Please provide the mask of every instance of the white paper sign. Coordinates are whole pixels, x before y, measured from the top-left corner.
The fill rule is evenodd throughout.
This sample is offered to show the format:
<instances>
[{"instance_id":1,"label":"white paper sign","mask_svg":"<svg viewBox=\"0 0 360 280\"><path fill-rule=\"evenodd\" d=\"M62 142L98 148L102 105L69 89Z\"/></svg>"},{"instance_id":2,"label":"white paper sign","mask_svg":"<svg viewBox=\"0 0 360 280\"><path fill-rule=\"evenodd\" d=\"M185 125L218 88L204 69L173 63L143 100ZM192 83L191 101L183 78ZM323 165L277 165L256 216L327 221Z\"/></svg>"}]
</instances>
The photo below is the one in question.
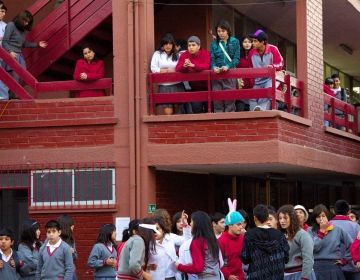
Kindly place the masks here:
<instances>
[{"instance_id":1,"label":"white paper sign","mask_svg":"<svg viewBox=\"0 0 360 280\"><path fill-rule=\"evenodd\" d=\"M116 241L120 241L122 240L122 236L123 230L128 228L130 220L130 217L117 217L115 221L116 231Z\"/></svg>"}]
</instances>

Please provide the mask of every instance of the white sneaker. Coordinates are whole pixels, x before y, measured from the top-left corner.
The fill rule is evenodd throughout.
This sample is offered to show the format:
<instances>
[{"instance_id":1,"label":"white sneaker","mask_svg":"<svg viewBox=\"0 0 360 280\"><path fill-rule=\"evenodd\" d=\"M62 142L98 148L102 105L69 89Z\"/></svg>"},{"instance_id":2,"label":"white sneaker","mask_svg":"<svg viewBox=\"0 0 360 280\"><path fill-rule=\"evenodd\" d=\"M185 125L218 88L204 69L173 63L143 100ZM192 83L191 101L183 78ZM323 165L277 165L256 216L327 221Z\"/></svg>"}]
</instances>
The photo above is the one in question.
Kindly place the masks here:
<instances>
[{"instance_id":1,"label":"white sneaker","mask_svg":"<svg viewBox=\"0 0 360 280\"><path fill-rule=\"evenodd\" d=\"M257 105L257 106L254 107L253 111L262 111L262 108L261 107Z\"/></svg>"}]
</instances>

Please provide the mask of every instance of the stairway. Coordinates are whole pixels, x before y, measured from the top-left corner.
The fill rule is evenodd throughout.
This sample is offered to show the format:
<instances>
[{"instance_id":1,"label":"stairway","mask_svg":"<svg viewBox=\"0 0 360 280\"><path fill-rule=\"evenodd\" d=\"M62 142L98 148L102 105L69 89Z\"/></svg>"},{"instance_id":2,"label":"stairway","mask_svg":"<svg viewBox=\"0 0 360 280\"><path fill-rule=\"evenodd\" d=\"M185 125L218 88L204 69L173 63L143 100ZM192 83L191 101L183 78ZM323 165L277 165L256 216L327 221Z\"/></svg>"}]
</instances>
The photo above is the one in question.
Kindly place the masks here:
<instances>
[{"instance_id":1,"label":"stairway","mask_svg":"<svg viewBox=\"0 0 360 280\"><path fill-rule=\"evenodd\" d=\"M29 72L40 80L63 80L72 79L72 74L76 59L81 58L81 43L86 41L93 44L99 58L103 58L112 52L112 9L111 0L67 0L57 8L51 11L44 19L37 23L29 35L28 39L38 41L44 40L48 42L48 47L44 49L39 48L26 50L25 55Z\"/></svg>"}]
</instances>

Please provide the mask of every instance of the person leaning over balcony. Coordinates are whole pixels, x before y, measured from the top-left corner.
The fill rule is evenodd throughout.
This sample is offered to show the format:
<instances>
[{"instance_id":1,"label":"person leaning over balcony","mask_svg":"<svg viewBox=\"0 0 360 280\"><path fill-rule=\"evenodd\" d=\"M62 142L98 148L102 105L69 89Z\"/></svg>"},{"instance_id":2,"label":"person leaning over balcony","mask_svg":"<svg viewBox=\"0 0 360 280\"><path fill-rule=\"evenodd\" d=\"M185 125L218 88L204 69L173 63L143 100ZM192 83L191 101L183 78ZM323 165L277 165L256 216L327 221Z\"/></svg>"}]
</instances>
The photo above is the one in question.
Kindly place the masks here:
<instances>
[{"instance_id":1,"label":"person leaning over balcony","mask_svg":"<svg viewBox=\"0 0 360 280\"><path fill-rule=\"evenodd\" d=\"M26 69L26 63L24 57L22 53L22 48L35 48L37 47L46 48L48 44L46 41L30 42L26 40L26 32L32 30L33 20L33 15L28 11L23 11L16 16L13 20L7 24L2 42L2 46L5 50L9 52L12 57L24 68ZM5 69L18 83L22 83L22 82L18 74L14 71L7 65L5 65ZM14 93L10 92L10 98L16 98Z\"/></svg>"},{"instance_id":2,"label":"person leaning over balcony","mask_svg":"<svg viewBox=\"0 0 360 280\"><path fill-rule=\"evenodd\" d=\"M210 69L210 53L205 49L201 48L201 44L200 39L196 36L190 36L187 42L188 48L180 57L176 66L176 71L179 72L189 73L198 72ZM192 102L186 108L190 110L186 113L204 113L204 102ZM193 81L189 83L192 91L202 91L207 90L207 85L206 81Z\"/></svg>"},{"instance_id":3,"label":"person leaning over balcony","mask_svg":"<svg viewBox=\"0 0 360 280\"><path fill-rule=\"evenodd\" d=\"M333 79L334 83L332 90L336 98L344 102L348 102L347 97L347 93L346 89L341 87L341 82L340 77L338 74L334 74L330 77ZM338 109L335 109L335 113L337 117L342 118L346 117L345 116L344 112ZM345 130L345 127L341 126L337 126L338 130L339 129Z\"/></svg>"},{"instance_id":4,"label":"person leaning over balcony","mask_svg":"<svg viewBox=\"0 0 360 280\"><path fill-rule=\"evenodd\" d=\"M276 72L282 70L284 63L283 59L277 47L268 43L268 35L262 30L260 29L250 36L253 38L253 48L248 55L249 59L250 66L254 68L263 68L267 67L271 68L275 68ZM271 106L271 100L268 98L261 98L257 99L250 99L250 111L259 111L270 110ZM272 81L271 77L264 77L260 78L256 78L254 84L253 88L268 88L272 87Z\"/></svg>"},{"instance_id":5,"label":"person leaning over balcony","mask_svg":"<svg viewBox=\"0 0 360 280\"><path fill-rule=\"evenodd\" d=\"M95 50L90 44L86 44L82 46L83 58L77 60L73 76L74 80L84 82L93 81L104 78L105 69L103 60L97 59ZM90 90L86 90L80 91L76 93L75 97L95 97L104 96L105 94L104 90L100 89L94 89Z\"/></svg>"},{"instance_id":6,"label":"person leaning over balcony","mask_svg":"<svg viewBox=\"0 0 360 280\"><path fill-rule=\"evenodd\" d=\"M162 39L158 48L154 53L152 57L151 62L150 68L152 73L168 73L175 72L176 65L179 59L179 54L176 49L175 44L174 37L168 32ZM176 82L174 83L165 83L159 85L159 92L161 93L184 92L184 87L182 82ZM157 114L161 114L170 115L178 111L179 106L172 104L162 104L157 106Z\"/></svg>"},{"instance_id":7,"label":"person leaning over balcony","mask_svg":"<svg viewBox=\"0 0 360 280\"><path fill-rule=\"evenodd\" d=\"M216 33L216 40L212 41L210 46L211 60L211 69L216 73L227 72L229 69L234 68L238 65L240 58L240 46L239 42L235 37L231 36L232 34L231 28L229 22L222 19L215 27ZM214 113L223 112L235 112L235 100L228 100L226 101L214 101ZM213 80L212 84L213 90L223 90L236 89L236 79L223 79L221 80Z\"/></svg>"}]
</instances>

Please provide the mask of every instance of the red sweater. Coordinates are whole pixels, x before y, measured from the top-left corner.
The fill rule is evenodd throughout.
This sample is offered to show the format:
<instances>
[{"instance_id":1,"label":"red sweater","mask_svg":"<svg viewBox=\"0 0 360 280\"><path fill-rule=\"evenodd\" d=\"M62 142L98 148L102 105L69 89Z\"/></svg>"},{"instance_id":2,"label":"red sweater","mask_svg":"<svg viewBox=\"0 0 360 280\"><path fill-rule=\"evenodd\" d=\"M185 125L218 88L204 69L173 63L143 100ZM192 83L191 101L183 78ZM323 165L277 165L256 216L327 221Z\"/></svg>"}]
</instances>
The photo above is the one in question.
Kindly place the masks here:
<instances>
[{"instance_id":1,"label":"red sweater","mask_svg":"<svg viewBox=\"0 0 360 280\"><path fill-rule=\"evenodd\" d=\"M89 63L84 59L80 59L78 60L77 60L73 76L74 80L80 81L83 82L92 81L100 79L104 77L104 62L101 60L97 60L90 63ZM91 97L104 96L104 90L94 89L92 90L86 90L77 92L76 97ZM80 75L81 73L85 73L87 74L87 78L86 80L82 80L80 79Z\"/></svg>"},{"instance_id":2,"label":"red sweater","mask_svg":"<svg viewBox=\"0 0 360 280\"><path fill-rule=\"evenodd\" d=\"M359 239L355 239L353 243L351 244L350 248L350 252L352 259L355 264L360 261L360 241Z\"/></svg>"},{"instance_id":3,"label":"red sweater","mask_svg":"<svg viewBox=\"0 0 360 280\"><path fill-rule=\"evenodd\" d=\"M180 57L176 66L176 71L179 72L189 73L198 72L205 70L209 70L210 68L210 52L204 49L200 49L198 53L194 55L189 53L189 51L186 51L180 55ZM193 90L203 90L207 88L207 86L206 82L198 81L193 81L189 83ZM184 63L186 59L188 59L196 66L194 67L184 67Z\"/></svg>"},{"instance_id":4,"label":"red sweater","mask_svg":"<svg viewBox=\"0 0 360 280\"><path fill-rule=\"evenodd\" d=\"M240 60L238 66L237 64L237 68L251 68L251 66L250 62L247 57L240 57ZM254 83L254 79L246 78L243 79L244 84L243 87L244 89L248 89L253 88Z\"/></svg>"},{"instance_id":5,"label":"red sweater","mask_svg":"<svg viewBox=\"0 0 360 280\"><path fill-rule=\"evenodd\" d=\"M238 277L238 280L244 280L244 273L242 267L242 262L240 256L242 251L243 243L243 239L244 239L243 235L235 236L237 235L232 235L225 231L218 240L219 245L224 261L224 266L220 269L224 275L225 279L228 279L230 275L234 275Z\"/></svg>"}]
</instances>

